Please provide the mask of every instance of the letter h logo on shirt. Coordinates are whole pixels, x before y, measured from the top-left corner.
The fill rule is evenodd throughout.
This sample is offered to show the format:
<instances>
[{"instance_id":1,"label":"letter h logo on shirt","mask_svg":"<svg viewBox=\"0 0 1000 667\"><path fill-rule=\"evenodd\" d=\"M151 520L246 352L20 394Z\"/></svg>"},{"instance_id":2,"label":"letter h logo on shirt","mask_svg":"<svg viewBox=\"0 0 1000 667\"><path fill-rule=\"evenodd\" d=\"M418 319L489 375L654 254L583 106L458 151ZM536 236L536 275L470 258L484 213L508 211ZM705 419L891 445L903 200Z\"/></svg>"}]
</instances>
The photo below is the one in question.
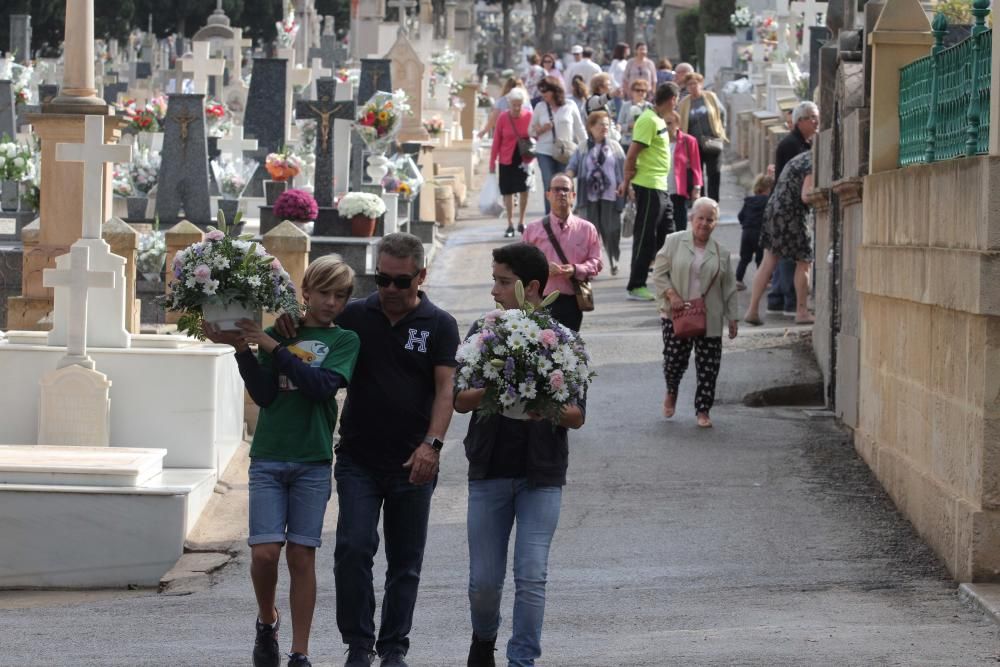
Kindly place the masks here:
<instances>
[{"instance_id":1,"label":"letter h logo on shirt","mask_svg":"<svg viewBox=\"0 0 1000 667\"><path fill-rule=\"evenodd\" d=\"M418 331L415 329L408 329L408 339L404 349L414 350L416 345L416 350L422 353L427 353L427 342L430 331Z\"/></svg>"}]
</instances>

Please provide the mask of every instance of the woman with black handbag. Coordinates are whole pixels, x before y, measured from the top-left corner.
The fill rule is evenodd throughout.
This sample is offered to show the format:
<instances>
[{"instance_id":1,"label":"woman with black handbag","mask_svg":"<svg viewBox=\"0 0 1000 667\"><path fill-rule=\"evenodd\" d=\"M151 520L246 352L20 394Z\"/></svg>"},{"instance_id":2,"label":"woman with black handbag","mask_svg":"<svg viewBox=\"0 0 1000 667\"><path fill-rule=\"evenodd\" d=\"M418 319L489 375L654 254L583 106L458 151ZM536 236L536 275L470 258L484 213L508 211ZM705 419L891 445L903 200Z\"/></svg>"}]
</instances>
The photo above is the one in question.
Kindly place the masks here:
<instances>
[{"instance_id":1,"label":"woman with black handbag","mask_svg":"<svg viewBox=\"0 0 1000 667\"><path fill-rule=\"evenodd\" d=\"M499 163L498 187L504 201L508 225L503 237L510 238L514 237L513 215L514 195L519 194L519 217L518 232L523 233L529 190L529 179L534 175L530 163L534 158L532 150L533 142L527 134L532 118L532 110L523 108L527 100L527 92L522 88L513 88L506 95L510 108L500 114L495 129L490 158L490 173L495 174Z\"/></svg>"},{"instance_id":2,"label":"woman with black handbag","mask_svg":"<svg viewBox=\"0 0 1000 667\"><path fill-rule=\"evenodd\" d=\"M726 123L726 110L714 93L703 89L704 77L698 73L692 73L684 80L688 94L681 102L678 110L681 120L681 130L695 137L698 143L707 183L707 196L718 201L721 177L721 162L724 146L728 139L725 131Z\"/></svg>"},{"instance_id":3,"label":"woman with black handbag","mask_svg":"<svg viewBox=\"0 0 1000 667\"><path fill-rule=\"evenodd\" d=\"M729 338L735 338L738 332L738 300L730 253L711 238L719 218L719 204L710 198L700 198L692 204L690 229L670 234L655 258L654 277L660 310L664 350L664 371L667 388L662 412L668 419L675 414L680 383L694 348L697 383L694 402L698 426L709 429L712 425L709 413L714 402L715 386L721 363L723 326L728 323Z\"/></svg>"}]
</instances>

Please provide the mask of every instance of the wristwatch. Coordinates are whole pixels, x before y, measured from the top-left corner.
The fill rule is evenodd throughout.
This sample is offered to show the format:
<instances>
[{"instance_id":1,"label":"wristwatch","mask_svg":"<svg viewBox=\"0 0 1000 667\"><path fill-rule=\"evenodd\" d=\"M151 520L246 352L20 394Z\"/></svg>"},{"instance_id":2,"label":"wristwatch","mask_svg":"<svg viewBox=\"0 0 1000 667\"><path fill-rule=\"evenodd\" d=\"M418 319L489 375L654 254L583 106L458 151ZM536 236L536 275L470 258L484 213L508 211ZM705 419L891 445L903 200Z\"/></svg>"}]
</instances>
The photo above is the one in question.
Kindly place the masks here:
<instances>
[{"instance_id":1,"label":"wristwatch","mask_svg":"<svg viewBox=\"0 0 1000 667\"><path fill-rule=\"evenodd\" d=\"M437 438L432 436L426 436L422 442L431 446L435 451L440 453L443 450L444 442Z\"/></svg>"}]
</instances>

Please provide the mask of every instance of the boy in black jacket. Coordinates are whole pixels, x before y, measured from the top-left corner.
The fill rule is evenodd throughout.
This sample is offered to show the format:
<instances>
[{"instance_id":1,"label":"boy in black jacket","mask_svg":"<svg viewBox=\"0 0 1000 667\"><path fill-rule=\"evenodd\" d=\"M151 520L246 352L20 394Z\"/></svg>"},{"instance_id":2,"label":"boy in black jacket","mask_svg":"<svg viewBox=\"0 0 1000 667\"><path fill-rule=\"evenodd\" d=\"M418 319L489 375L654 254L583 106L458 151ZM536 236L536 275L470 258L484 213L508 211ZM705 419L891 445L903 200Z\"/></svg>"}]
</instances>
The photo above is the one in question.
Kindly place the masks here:
<instances>
[{"instance_id":1,"label":"boy in black jacket","mask_svg":"<svg viewBox=\"0 0 1000 667\"><path fill-rule=\"evenodd\" d=\"M774 179L766 174L760 174L755 180L753 187L753 195L745 197L743 206L737 217L742 227L740 254L740 260L736 271L737 289L742 291L746 289L743 279L747 268L752 259L759 268L763 255L763 250L760 246L759 240L763 224L764 210L774 184Z\"/></svg>"},{"instance_id":2,"label":"boy in black jacket","mask_svg":"<svg viewBox=\"0 0 1000 667\"><path fill-rule=\"evenodd\" d=\"M468 534L470 562L469 593L473 634L467 665L471 667L495 667L494 652L500 621L500 605L506 570L508 545L513 527L517 525L514 550L515 594L512 617L513 634L506 648L507 664L530 665L540 656L548 552L559 518L562 488L566 482L568 459L567 429L579 429L585 421L585 400L566 407L558 424L534 416L524 421L497 415L472 417L465 443L469 469ZM493 297L504 309L518 308L514 285L520 280L525 290L525 301L538 307L550 271L547 258L536 246L518 242L493 250ZM461 414L478 408L486 389L470 389L456 392L455 407ZM478 331L478 322L470 334Z\"/></svg>"}]
</instances>

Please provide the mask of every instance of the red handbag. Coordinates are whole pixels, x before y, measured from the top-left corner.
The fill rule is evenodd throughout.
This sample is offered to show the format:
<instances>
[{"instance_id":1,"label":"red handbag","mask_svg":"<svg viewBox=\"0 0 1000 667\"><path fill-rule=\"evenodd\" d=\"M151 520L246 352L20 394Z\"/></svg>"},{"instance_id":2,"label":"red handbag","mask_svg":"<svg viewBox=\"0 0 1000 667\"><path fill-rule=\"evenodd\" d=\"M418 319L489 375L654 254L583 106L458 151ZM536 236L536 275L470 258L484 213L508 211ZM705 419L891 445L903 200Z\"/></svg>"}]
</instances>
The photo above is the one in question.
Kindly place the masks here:
<instances>
[{"instance_id":1,"label":"red handbag","mask_svg":"<svg viewBox=\"0 0 1000 667\"><path fill-rule=\"evenodd\" d=\"M707 329L707 311L704 298L709 292L717 278L721 269L721 253L716 241L719 266L712 280L704 292L702 298L693 299L687 302L684 308L679 309L673 308L671 315L674 333L677 338L692 338L706 335Z\"/></svg>"}]
</instances>

